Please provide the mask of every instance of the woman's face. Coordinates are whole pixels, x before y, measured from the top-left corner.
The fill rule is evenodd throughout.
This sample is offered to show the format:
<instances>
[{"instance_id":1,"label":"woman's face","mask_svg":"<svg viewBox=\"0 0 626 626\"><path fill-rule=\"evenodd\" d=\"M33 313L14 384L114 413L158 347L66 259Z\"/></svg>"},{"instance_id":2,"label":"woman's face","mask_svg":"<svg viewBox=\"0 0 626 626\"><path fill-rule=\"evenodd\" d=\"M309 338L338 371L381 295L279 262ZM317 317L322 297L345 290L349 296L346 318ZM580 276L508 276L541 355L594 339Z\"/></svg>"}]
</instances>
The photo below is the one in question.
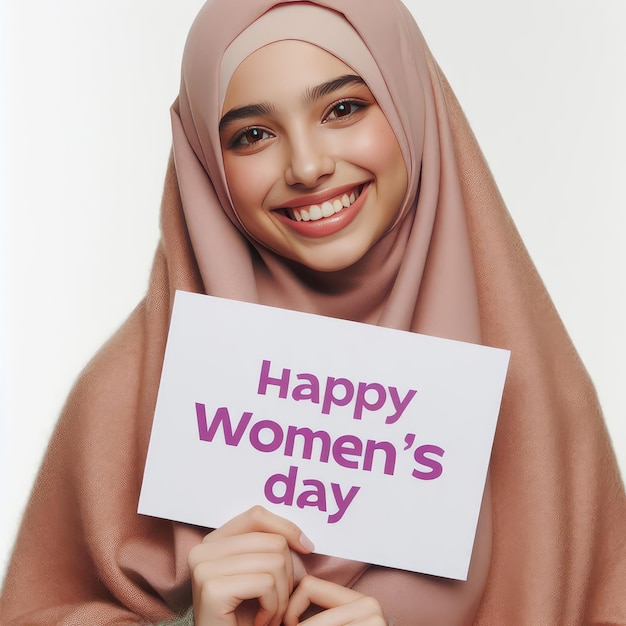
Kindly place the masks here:
<instances>
[{"instance_id":1,"label":"woman's face","mask_svg":"<svg viewBox=\"0 0 626 626\"><path fill-rule=\"evenodd\" d=\"M312 44L290 40L273 43L254 52L241 63L233 75L226 93L220 126L220 136L226 177L234 207L244 227L253 238L279 254L318 271L337 271L358 261L388 229L397 216L407 188L407 172L396 137L368 87L352 69L334 56Z\"/></svg>"}]
</instances>

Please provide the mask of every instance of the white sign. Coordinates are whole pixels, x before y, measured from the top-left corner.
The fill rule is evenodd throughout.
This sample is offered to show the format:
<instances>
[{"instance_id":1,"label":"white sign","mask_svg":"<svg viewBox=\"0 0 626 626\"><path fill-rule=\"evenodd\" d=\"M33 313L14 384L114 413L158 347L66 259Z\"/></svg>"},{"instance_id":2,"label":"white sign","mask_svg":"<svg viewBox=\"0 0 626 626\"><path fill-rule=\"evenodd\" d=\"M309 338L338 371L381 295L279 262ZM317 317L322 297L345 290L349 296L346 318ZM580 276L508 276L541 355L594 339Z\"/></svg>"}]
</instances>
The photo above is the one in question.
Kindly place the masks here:
<instances>
[{"instance_id":1,"label":"white sign","mask_svg":"<svg viewBox=\"0 0 626 626\"><path fill-rule=\"evenodd\" d=\"M139 513L215 528L257 503L297 523L315 544L318 553L462 580L466 579L509 356L509 351L313 315L178 291L175 300L139 506Z\"/></svg>"}]
</instances>

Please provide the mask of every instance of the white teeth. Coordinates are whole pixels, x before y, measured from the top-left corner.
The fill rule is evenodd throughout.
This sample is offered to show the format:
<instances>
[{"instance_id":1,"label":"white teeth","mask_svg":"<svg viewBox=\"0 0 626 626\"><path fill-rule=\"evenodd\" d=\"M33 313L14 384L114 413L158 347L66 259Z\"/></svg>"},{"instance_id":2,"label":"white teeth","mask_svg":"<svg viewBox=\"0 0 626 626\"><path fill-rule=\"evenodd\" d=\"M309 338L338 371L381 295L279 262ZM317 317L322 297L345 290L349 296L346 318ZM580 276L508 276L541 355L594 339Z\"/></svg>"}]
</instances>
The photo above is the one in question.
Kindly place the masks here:
<instances>
[{"instance_id":1,"label":"white teeth","mask_svg":"<svg viewBox=\"0 0 626 626\"><path fill-rule=\"evenodd\" d=\"M321 205L312 205L305 209L288 209L291 213L291 217L297 221L316 221L325 217L330 217L344 208L348 207L356 201L360 194L360 190L349 194L344 194L339 198L323 202Z\"/></svg>"},{"instance_id":2,"label":"white teeth","mask_svg":"<svg viewBox=\"0 0 626 626\"><path fill-rule=\"evenodd\" d=\"M335 214L335 210L332 203L327 201L321 205L321 210L323 218L324 217L329 217Z\"/></svg>"},{"instance_id":3,"label":"white teeth","mask_svg":"<svg viewBox=\"0 0 626 626\"><path fill-rule=\"evenodd\" d=\"M322 211L319 205L311 205L309 208L309 213L311 221L316 221L322 218Z\"/></svg>"}]
</instances>

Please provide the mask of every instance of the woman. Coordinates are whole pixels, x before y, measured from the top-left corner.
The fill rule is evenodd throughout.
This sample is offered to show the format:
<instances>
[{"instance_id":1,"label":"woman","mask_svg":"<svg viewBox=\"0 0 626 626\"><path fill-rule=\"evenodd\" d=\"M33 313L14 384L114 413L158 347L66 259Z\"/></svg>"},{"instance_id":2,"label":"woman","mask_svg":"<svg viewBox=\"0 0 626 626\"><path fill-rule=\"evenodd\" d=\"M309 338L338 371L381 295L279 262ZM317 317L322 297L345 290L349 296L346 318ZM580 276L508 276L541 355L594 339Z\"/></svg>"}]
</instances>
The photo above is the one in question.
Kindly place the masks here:
<instances>
[{"instance_id":1,"label":"woman","mask_svg":"<svg viewBox=\"0 0 626 626\"><path fill-rule=\"evenodd\" d=\"M163 234L146 300L88 368L68 402L25 518L5 587L1 615L10 623L139 623L162 620L192 604L187 561L190 549L196 587L203 581L198 566L212 562L224 539L262 529L285 535L294 551L308 552L295 530L254 510L202 539L203 532L181 525L141 518L135 512L173 292L175 287L510 348L514 352L491 466L493 497L487 499L475 555L479 573L465 587L406 573L317 558L292 558L295 564L341 585L329 587L312 579L292 597L288 621L309 601L327 607L353 602L347 584L377 598L389 619L400 614L399 623L433 623L427 612L438 602L454 612L443 623L588 623L620 623L625 611L619 590L624 581L624 495L591 386L522 248L460 110L432 60L408 12L396 2L325 2L346 17L298 3L267 13L270 23L257 19L275 4L270 0L246 3L233 16L232 3L222 0L205 6L192 28L185 55L180 98L173 110L175 166L170 167L163 204ZM364 159L368 152L350 153L344 143L304 132L311 144L290 149L279 188L274 168L245 170L250 159L265 163L276 146L293 141L304 120L294 103L277 128L271 115L291 93L250 115L250 107L266 101L237 95L237 83L248 87L258 68L249 65L278 50L272 64L299 52L272 44L288 36L331 56L343 69L333 78L347 78L348 99L328 102L316 121L333 137L358 132L366 121L378 123L392 169ZM352 184L363 208L347 223L352 200L326 223L300 226L295 212L327 200L322 194ZM216 617L195 592L193 600L198 619L210 624ZM307 19L279 21L282 10L308 11ZM285 24L322 25L308 33L286 33ZM407 594L419 589L427 598L413 606ZM281 621L273 606L256 618ZM493 506L493 553L489 560L490 523ZM368 616L380 615L377 605L366 604ZM323 77L307 86L331 88ZM332 607L318 619L335 620ZM278 605L288 604L283 583ZM246 188L252 174L262 177Z\"/></svg>"}]
</instances>

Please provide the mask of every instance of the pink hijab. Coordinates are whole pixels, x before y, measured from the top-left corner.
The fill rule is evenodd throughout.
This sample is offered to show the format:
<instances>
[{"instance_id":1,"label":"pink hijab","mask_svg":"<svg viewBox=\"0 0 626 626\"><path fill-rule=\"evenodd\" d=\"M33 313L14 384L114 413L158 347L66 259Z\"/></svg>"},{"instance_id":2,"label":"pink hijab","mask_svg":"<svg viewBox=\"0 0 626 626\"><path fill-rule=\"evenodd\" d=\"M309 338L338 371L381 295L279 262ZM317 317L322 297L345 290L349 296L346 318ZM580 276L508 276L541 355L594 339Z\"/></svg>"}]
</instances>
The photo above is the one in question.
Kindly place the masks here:
<instances>
[{"instance_id":1,"label":"pink hijab","mask_svg":"<svg viewBox=\"0 0 626 626\"><path fill-rule=\"evenodd\" d=\"M221 61L233 42L252 41L244 31L276 4L276 0L246 0L233 9L233 0L215 0L206 4L192 26L184 56L180 95L172 110L175 157L168 170L162 208L162 236L146 298L85 370L70 397L53 438L22 525L0 604L0 616L9 624L137 624L165 619L191 603L186 553L205 531L135 514L174 289L183 289L509 348L513 356L492 458L493 553L479 606L472 609L477 624L626 623L626 499L593 388L526 253L455 98L433 60L408 10L398 0L331 0L292 4L272 12L328 9L321 18L355 30L368 53L338 50L336 44L295 28L283 36L303 39L331 51L364 76L398 138L409 171L409 192L397 222L357 264L345 270L322 275L285 260L246 237L228 198L217 131L223 91L230 74ZM418 621L410 589L417 575L315 556L300 563L303 568L378 597L398 626Z\"/></svg>"},{"instance_id":2,"label":"pink hijab","mask_svg":"<svg viewBox=\"0 0 626 626\"><path fill-rule=\"evenodd\" d=\"M179 102L173 109L174 152L185 215L203 281L209 293L432 334L476 341L480 338L472 265L460 185L456 174L451 140L440 142L440 130L424 47L413 45L419 32L403 4L371 2L349 17L354 31L340 15L303 2L285 5L264 15L255 26L254 34L238 35L277 2L249 2L234 16L226 3L208 3L195 20L186 45ZM281 38L300 39L316 44L339 57L366 80L398 137L409 171L409 193L400 222L370 250L362 261L341 272L320 274L289 263L254 242L255 254L243 253L239 223L230 202L222 164L218 128L227 77L222 66L224 50L231 73L246 54L274 38L273 33L283 33ZM403 72L406 66L397 62L405 57L414 71L409 81ZM342 12L342 3L319 3L332 6ZM442 169L454 174L442 177Z\"/></svg>"}]
</instances>

